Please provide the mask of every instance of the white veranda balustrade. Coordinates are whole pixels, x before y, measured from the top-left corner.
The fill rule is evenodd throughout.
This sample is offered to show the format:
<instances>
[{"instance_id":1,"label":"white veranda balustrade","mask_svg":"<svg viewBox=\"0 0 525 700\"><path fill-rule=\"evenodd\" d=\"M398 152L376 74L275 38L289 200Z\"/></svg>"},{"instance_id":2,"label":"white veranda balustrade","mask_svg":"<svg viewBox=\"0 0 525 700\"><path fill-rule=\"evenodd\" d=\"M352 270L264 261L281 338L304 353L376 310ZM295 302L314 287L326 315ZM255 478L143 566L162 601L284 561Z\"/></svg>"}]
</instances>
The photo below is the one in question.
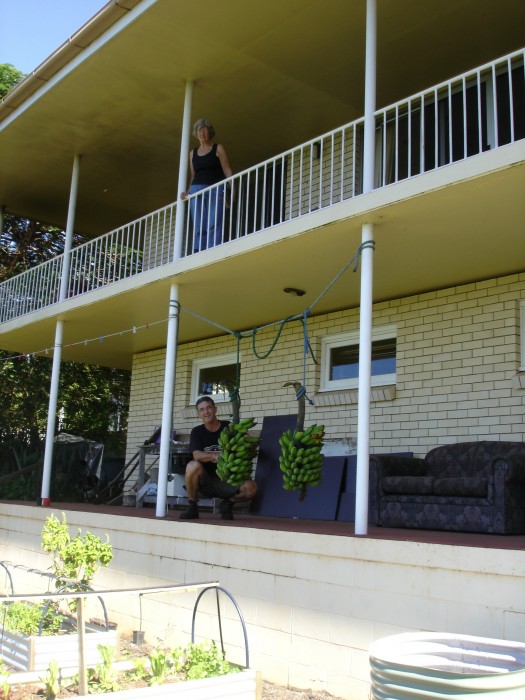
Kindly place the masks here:
<instances>
[{"instance_id":1,"label":"white veranda balustrade","mask_svg":"<svg viewBox=\"0 0 525 700\"><path fill-rule=\"evenodd\" d=\"M177 204L173 203L72 250L66 298L71 298L172 262L177 258L197 254L212 245L223 245L354 197L361 194L363 130L365 121L359 119L291 149L190 197L184 212L182 251L175 251L175 223ZM377 111L376 116L375 187L384 187L525 138L525 97L524 50L520 50ZM0 324L59 301L62 255L0 284Z\"/></svg>"}]
</instances>

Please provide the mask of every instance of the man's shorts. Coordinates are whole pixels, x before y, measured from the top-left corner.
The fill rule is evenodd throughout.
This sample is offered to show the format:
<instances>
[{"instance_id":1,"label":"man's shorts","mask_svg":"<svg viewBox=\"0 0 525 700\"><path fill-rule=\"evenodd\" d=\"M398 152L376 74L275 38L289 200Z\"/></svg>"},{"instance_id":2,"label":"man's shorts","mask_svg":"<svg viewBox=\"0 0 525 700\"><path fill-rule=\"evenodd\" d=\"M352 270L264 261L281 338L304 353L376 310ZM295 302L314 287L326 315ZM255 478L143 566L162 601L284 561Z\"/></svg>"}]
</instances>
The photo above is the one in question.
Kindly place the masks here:
<instances>
[{"instance_id":1,"label":"man's shorts","mask_svg":"<svg viewBox=\"0 0 525 700\"><path fill-rule=\"evenodd\" d=\"M199 480L199 492L203 497L210 498L214 498L229 499L239 491L239 488L220 480L218 476L211 474L204 468Z\"/></svg>"}]
</instances>

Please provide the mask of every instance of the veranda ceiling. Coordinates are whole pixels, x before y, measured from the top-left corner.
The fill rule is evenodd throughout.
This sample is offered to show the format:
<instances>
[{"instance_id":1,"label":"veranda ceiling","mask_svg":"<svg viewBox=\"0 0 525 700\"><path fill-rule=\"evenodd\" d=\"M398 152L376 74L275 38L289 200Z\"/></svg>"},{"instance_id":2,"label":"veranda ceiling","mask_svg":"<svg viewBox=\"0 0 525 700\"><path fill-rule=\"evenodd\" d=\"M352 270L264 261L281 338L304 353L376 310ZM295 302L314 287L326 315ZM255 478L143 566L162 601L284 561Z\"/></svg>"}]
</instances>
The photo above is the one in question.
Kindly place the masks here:
<instances>
[{"instance_id":1,"label":"veranda ceiling","mask_svg":"<svg viewBox=\"0 0 525 700\"><path fill-rule=\"evenodd\" d=\"M96 236L176 199L181 126L185 80L195 81L193 117L205 116L215 123L218 140L226 145L236 172L363 114L366 0L266 0L260 3L231 0L188 3L171 0L130 0L117 4L113 1L1 103L0 110L0 203L12 212L65 227L72 165L76 153L83 154L75 229ZM525 3L521 0L378 0L378 67L377 106L383 106L524 45Z\"/></svg>"}]
</instances>

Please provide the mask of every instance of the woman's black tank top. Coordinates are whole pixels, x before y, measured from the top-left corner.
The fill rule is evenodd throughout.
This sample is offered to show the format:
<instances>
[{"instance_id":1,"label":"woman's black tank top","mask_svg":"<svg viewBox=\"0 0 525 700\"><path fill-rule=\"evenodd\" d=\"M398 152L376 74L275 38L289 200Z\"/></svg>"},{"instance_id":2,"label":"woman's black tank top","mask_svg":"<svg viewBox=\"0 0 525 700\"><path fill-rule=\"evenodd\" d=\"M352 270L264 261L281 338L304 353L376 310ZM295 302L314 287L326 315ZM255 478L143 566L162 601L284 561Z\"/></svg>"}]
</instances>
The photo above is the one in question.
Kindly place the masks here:
<instances>
[{"instance_id":1,"label":"woman's black tank top","mask_svg":"<svg viewBox=\"0 0 525 700\"><path fill-rule=\"evenodd\" d=\"M217 144L213 144L212 148L205 156L199 156L197 152L197 148L193 150L192 162L194 173L192 184L207 185L211 185L221 181L225 178L220 161L216 153L217 149Z\"/></svg>"}]
</instances>

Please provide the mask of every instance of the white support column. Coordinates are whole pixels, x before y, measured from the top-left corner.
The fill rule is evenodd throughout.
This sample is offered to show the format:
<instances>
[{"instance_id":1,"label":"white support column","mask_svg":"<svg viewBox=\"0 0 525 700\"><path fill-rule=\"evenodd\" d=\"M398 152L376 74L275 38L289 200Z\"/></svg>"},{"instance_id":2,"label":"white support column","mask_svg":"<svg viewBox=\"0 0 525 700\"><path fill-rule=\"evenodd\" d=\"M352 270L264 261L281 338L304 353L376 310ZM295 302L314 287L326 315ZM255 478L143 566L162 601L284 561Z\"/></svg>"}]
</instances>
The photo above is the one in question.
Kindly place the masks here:
<instances>
[{"instance_id":1,"label":"white support column","mask_svg":"<svg viewBox=\"0 0 525 700\"><path fill-rule=\"evenodd\" d=\"M193 81L186 81L185 96L181 137L181 146L180 151L176 215L174 245L174 259L178 259L182 257L182 252L186 203L179 198L180 192L185 191L188 184L188 170L191 129L191 120L193 89Z\"/></svg>"},{"instance_id":2,"label":"white support column","mask_svg":"<svg viewBox=\"0 0 525 700\"><path fill-rule=\"evenodd\" d=\"M50 506L50 490L51 474L56 415L62 349L63 329L63 320L58 320L56 325L54 350L48 410L47 426L42 480L41 493L41 505L46 506Z\"/></svg>"},{"instance_id":3,"label":"white support column","mask_svg":"<svg viewBox=\"0 0 525 700\"><path fill-rule=\"evenodd\" d=\"M365 223L362 229L360 321L358 420L356 496L355 534L368 534L368 507L369 473L371 358L373 291L373 224ZM363 193L372 192L374 185L375 137L376 69L377 24L377 7L376 0L367 0L366 29L365 98L364 133Z\"/></svg>"},{"instance_id":4,"label":"white support column","mask_svg":"<svg viewBox=\"0 0 525 700\"><path fill-rule=\"evenodd\" d=\"M78 186L80 170L80 161L81 157L78 153L74 159L72 173L67 221L66 227L61 282L59 300L62 301L67 298L70 263L71 258L70 254L74 229L75 215L78 191Z\"/></svg>"},{"instance_id":5,"label":"white support column","mask_svg":"<svg viewBox=\"0 0 525 700\"><path fill-rule=\"evenodd\" d=\"M162 417L161 426L162 426L161 435L158 479L157 488L156 517L166 517L167 483L170 461L170 447L173 425L173 408L178 330L179 316L179 290L178 285L172 284L170 290L169 313L166 354Z\"/></svg>"},{"instance_id":6,"label":"white support column","mask_svg":"<svg viewBox=\"0 0 525 700\"><path fill-rule=\"evenodd\" d=\"M374 188L375 146L375 120L376 98L376 69L377 23L376 0L367 0L366 31L365 89L364 136L363 173L363 193L371 192Z\"/></svg>"},{"instance_id":7,"label":"white support column","mask_svg":"<svg viewBox=\"0 0 525 700\"><path fill-rule=\"evenodd\" d=\"M373 285L373 249L371 245L362 249L361 261L360 322L359 357L358 416L357 447L356 491L355 526L355 534L367 534L368 528L369 459L370 434L371 354L372 333ZM362 244L370 243L373 239L373 224L364 223L362 227Z\"/></svg>"},{"instance_id":8,"label":"white support column","mask_svg":"<svg viewBox=\"0 0 525 700\"><path fill-rule=\"evenodd\" d=\"M45 448L41 492L41 505L50 506L50 489L55 428L57 410L60 369L62 354L63 328L63 320L57 320L55 332L55 340L49 400ZM81 156L77 154L74 159L72 173L67 220L59 300L61 301L67 298L70 259L76 207Z\"/></svg>"}]
</instances>

